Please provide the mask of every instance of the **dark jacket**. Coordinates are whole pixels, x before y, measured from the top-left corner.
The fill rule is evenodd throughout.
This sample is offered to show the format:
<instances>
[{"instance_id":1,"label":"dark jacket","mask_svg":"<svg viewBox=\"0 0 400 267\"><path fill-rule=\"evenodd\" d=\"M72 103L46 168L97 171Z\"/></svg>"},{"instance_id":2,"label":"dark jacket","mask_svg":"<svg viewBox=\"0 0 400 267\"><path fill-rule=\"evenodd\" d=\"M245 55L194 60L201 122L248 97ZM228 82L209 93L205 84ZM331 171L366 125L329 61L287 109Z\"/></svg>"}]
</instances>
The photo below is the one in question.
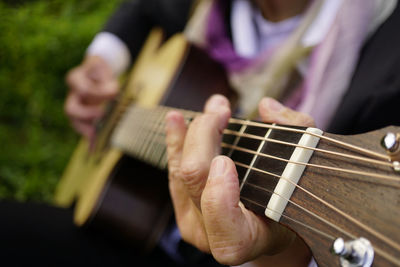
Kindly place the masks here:
<instances>
[{"instance_id":1,"label":"dark jacket","mask_svg":"<svg viewBox=\"0 0 400 267\"><path fill-rule=\"evenodd\" d=\"M400 9L398 5L393 13L367 41L363 47L359 61L349 87L329 127L328 132L343 134L353 134L368 131L390 125L400 125L400 36L398 32L400 25ZM191 5L193 1L185 0L133 0L123 4L111 18L105 26L105 30L113 33L120 37L128 46L134 59L138 53L150 29L155 26L162 26L169 35L182 31L188 18Z\"/></svg>"}]
</instances>

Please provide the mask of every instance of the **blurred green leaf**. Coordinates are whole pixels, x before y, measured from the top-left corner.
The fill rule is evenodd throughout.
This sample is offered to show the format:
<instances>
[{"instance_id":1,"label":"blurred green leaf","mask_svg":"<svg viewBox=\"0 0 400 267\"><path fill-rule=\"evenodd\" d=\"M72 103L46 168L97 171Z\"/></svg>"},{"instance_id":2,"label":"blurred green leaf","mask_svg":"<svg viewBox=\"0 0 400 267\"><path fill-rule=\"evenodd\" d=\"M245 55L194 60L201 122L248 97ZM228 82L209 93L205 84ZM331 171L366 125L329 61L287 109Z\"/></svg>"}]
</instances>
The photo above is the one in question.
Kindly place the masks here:
<instances>
[{"instance_id":1,"label":"blurred green leaf","mask_svg":"<svg viewBox=\"0 0 400 267\"><path fill-rule=\"evenodd\" d=\"M19 200L51 201L55 186L79 137L71 129L63 111L63 104L67 88L64 83L64 77L67 71L80 62L87 46L95 34L101 27L120 1L92 0L38 0L32 1L0 2L0 152L0 198L13 198Z\"/></svg>"}]
</instances>

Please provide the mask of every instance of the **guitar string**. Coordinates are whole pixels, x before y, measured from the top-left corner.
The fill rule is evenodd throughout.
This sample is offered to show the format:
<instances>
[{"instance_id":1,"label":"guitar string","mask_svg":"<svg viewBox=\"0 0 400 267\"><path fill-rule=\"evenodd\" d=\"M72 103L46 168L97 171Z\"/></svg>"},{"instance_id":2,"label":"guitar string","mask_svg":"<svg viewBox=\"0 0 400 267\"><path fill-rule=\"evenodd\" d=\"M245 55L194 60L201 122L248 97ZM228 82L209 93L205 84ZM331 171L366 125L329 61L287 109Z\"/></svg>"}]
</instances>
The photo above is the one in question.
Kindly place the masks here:
<instances>
[{"instance_id":1,"label":"guitar string","mask_svg":"<svg viewBox=\"0 0 400 267\"><path fill-rule=\"evenodd\" d=\"M267 209L298 224L302 225L302 226L311 230L318 234L319 234L332 241L336 238L321 230L311 226L308 224L299 221L287 215L274 210L269 208L268 207L254 201L245 197L241 196L241 198L252 203L253 204L265 209ZM280 197L291 203L296 207L306 212L325 223L334 228L340 232L348 236L352 239L356 239L356 237L350 233L319 216L313 212L290 200L284 197L277 193L274 193ZM374 251L379 254L384 258L394 264L400 266L400 261L380 248L375 246ZM251 184L251 185L259 188L270 193L273 193L271 191L261 187Z\"/></svg>"},{"instance_id":2,"label":"guitar string","mask_svg":"<svg viewBox=\"0 0 400 267\"><path fill-rule=\"evenodd\" d=\"M313 212L303 207L279 194L251 183L247 183L252 186L260 189L263 191L268 192L272 194L274 194L287 201L294 205L295 207L300 209L304 211L314 217L326 224L327 224L338 231L344 234L353 239L357 238L356 237L338 226L333 224L320 216L319 216ZM269 208L268 207L250 199L243 196L240 196L240 198L250 202L253 204L258 206L264 209L267 209L281 216L283 216L292 220L296 221L296 220L287 215L284 214ZM332 241L336 238L331 235L323 231L304 223L300 223L304 226L310 229L313 229L313 231L317 232L332 240Z\"/></svg>"},{"instance_id":3,"label":"guitar string","mask_svg":"<svg viewBox=\"0 0 400 267\"><path fill-rule=\"evenodd\" d=\"M254 126L262 128L267 128L286 131L295 132L304 134L305 133L323 139L341 146L361 152L368 155L388 161L392 161L391 160L390 156L357 146L322 135L313 133L310 133L303 130L292 128L285 126L273 125L260 122L251 121L242 119L230 118L229 121L231 123L250 126ZM182 112L185 116L190 116L193 118L202 113L183 109L177 109L169 107L163 106L158 106L152 109L138 106L134 104L127 104L128 108L132 106L137 107L143 110L152 111L160 109L175 110Z\"/></svg>"},{"instance_id":4,"label":"guitar string","mask_svg":"<svg viewBox=\"0 0 400 267\"><path fill-rule=\"evenodd\" d=\"M369 172L367 172L354 170L341 168L337 167L333 167L325 165L314 164L295 161L290 160L274 156L268 154L237 146L235 146L222 142L221 145L223 147L232 149L259 156L276 160L288 163L305 166L336 171L345 173L358 174L356 175L368 176L374 178L396 182L400 181L400 177ZM389 184L395 187L400 188L400 184ZM385 185L374 181L366 181L371 182L377 183L380 185ZM339 177L345 179L351 179L347 178ZM364 179L360 181L365 181Z\"/></svg>"},{"instance_id":5,"label":"guitar string","mask_svg":"<svg viewBox=\"0 0 400 267\"><path fill-rule=\"evenodd\" d=\"M292 161L284 159L263 153L232 145L224 143L220 146L256 155L290 163L325 169L355 174L388 180L393 181L400 181L400 177L384 175L368 172L364 172L341 168L322 165L312 164L300 162ZM260 137L246 134L244 134L243 137L249 137L260 140L264 140L282 144L292 146L328 153L336 154L337 153L325 150L321 151L321 150L303 146L292 143L280 141L275 139L267 138ZM155 141L154 138L150 137L151 141L147 142L142 142L140 146L148 144L145 148L145 152L140 152L139 148L139 155L142 155L143 158L149 159L153 158L146 156L149 152L150 145L149 144L150 142L159 144L163 142L159 141ZM146 130L152 136L156 136L156 138L160 138L160 136L154 134L161 132L154 128L153 130ZM365 159L357 157L354 159L375 163L380 163L373 160ZM353 158L352 155L339 155L345 157ZM399 188L400 188L400 185L392 185ZM142 125L142 130L147 127ZM230 134L229 130L227 133ZM141 139L140 137L136 140ZM141 132L146 132L145 130ZM147 134L146 138L149 136ZM161 128L161 126L158 127Z\"/></svg>"},{"instance_id":6,"label":"guitar string","mask_svg":"<svg viewBox=\"0 0 400 267\"><path fill-rule=\"evenodd\" d=\"M265 174L278 178L278 179L282 179L290 183L318 201L331 209L335 211L347 219L371 234L394 248L400 252L400 244L399 244L387 237L378 232L366 225L361 222L350 215L317 196L311 192L295 183L285 177L254 167L251 167L252 170ZM236 165L246 168L251 168L246 164L234 161Z\"/></svg>"},{"instance_id":7,"label":"guitar string","mask_svg":"<svg viewBox=\"0 0 400 267\"><path fill-rule=\"evenodd\" d=\"M385 175L369 172L364 172L353 170L327 166L323 165L307 164L308 163L295 162L288 160L257 152L231 145L223 143L222 146L238 150L260 156L267 157L286 162L296 164L337 171L342 172L360 175L391 181L400 181L400 178L395 176ZM286 145L290 146L294 146L306 149L310 149L316 151L340 156L359 160L368 162L373 163L392 166L389 162L382 162L375 160L351 155L327 150L323 150L314 148L307 147L292 143L280 141L275 139L262 137L250 134L244 134L240 135L239 133L227 129L224 133L229 134L233 134L237 136L245 137L265 141L269 141ZM165 114L169 108L161 109L161 114ZM190 112L191 117L195 113L197 112ZM400 185L395 185L396 187L400 187ZM142 144L146 144L146 142L142 142ZM149 122L149 119L144 121ZM143 123L142 126L143 129Z\"/></svg>"},{"instance_id":8,"label":"guitar string","mask_svg":"<svg viewBox=\"0 0 400 267\"><path fill-rule=\"evenodd\" d=\"M168 110L164 109L160 109L156 117L152 112L150 117L142 116L135 116L135 121L133 124L141 128L142 136L144 138L137 138L138 145L134 146L130 149L134 149L137 151L137 155L141 158L150 161L154 165L161 167L165 165L163 161L164 152L165 148L164 127L163 118Z\"/></svg>"},{"instance_id":9,"label":"guitar string","mask_svg":"<svg viewBox=\"0 0 400 267\"><path fill-rule=\"evenodd\" d=\"M153 116L150 120L155 121L150 129L150 133L147 135L147 139L151 140L147 142L147 146L145 143L145 150L143 153L145 158L153 159L157 157L154 154L155 150L150 148L154 148L156 141L157 138L159 138L159 132L163 131L165 127L162 127L163 123L163 117L165 117L165 110L161 110L161 116L156 116L158 117Z\"/></svg>"},{"instance_id":10,"label":"guitar string","mask_svg":"<svg viewBox=\"0 0 400 267\"><path fill-rule=\"evenodd\" d=\"M391 243L390 240L389 243ZM257 168L252 168L255 169ZM297 184L296 186L298 187ZM262 153L261 152L261 154L262 154ZM316 197L316 196L315 195L315 197ZM378 235L379 235L379 234L378 233Z\"/></svg>"},{"instance_id":11,"label":"guitar string","mask_svg":"<svg viewBox=\"0 0 400 267\"><path fill-rule=\"evenodd\" d=\"M350 149L378 158L388 161L392 159L387 155L383 154L351 144L328 137L323 135L307 132L304 130L283 126L278 125L252 121L248 120L234 118L230 118L228 123L250 126L256 126L256 127L272 129L276 130L280 130L299 133L304 134L308 134L328 141L344 147ZM183 110L181 112L194 116L202 113Z\"/></svg>"},{"instance_id":12,"label":"guitar string","mask_svg":"<svg viewBox=\"0 0 400 267\"><path fill-rule=\"evenodd\" d=\"M390 161L390 157L384 154L378 153L374 151L357 146L322 135L304 131L306 130L302 130L285 126L273 125L260 122L256 122L242 119L230 118L229 122L241 125L255 126L257 127L271 129L280 130L298 133L304 134L308 134L328 141L344 147L358 151L371 156L385 160Z\"/></svg>"},{"instance_id":13,"label":"guitar string","mask_svg":"<svg viewBox=\"0 0 400 267\"><path fill-rule=\"evenodd\" d=\"M349 154L322 149L311 147L304 146L293 143L287 142L272 138L266 138L252 134L237 132L239 131L234 131L229 129L225 129L223 133L225 134L232 135L239 137L243 137L262 141L266 141L279 144L290 146L297 147L314 151L333 155L366 162L384 166L393 167L393 163L385 161L368 158Z\"/></svg>"},{"instance_id":14,"label":"guitar string","mask_svg":"<svg viewBox=\"0 0 400 267\"><path fill-rule=\"evenodd\" d=\"M223 144L221 145L232 149L236 149L244 152L251 153L255 155L259 155L265 157L267 157L282 161L287 161L285 162L296 164L325 169L327 169L342 172L349 173L371 177L381 179L398 182L400 178L394 176L378 174L370 172L364 172L353 170L327 166L323 165L318 165L296 162L276 157L262 153L256 152L251 151L243 148L239 148L238 146L232 146L228 144ZM264 140L281 143L281 144L301 147L307 149L313 149L308 147L300 146L296 144L285 142L269 138L265 138L248 134L243 134L242 136L254 139L260 140ZM163 115L169 108L165 108L160 110ZM338 154L341 156L346 157L352 157L352 155L342 154ZM326 153L338 153L325 150L322 150ZM231 134L228 129L227 134ZM142 142L142 144L146 144L148 142ZM400 185L393 185L397 187L400 187ZM369 161L369 159L365 159L364 161ZM372 162L377 163L373 159ZM144 121L149 122L149 119ZM192 116L194 112L190 114ZM154 123L150 124L154 126ZM152 129L156 132L157 130ZM314 150L317 151L322 151L320 150ZM138 154L143 154L142 152ZM158 116L159 118L162 116ZM355 159L359 159L358 157Z\"/></svg>"},{"instance_id":15,"label":"guitar string","mask_svg":"<svg viewBox=\"0 0 400 267\"><path fill-rule=\"evenodd\" d=\"M284 126L274 125L233 118L230 118L229 122L234 124L238 124L244 126L256 126L262 128L267 128L295 132L295 133L308 134L343 146L375 157L385 161L381 161L370 159L371 158L360 157L348 154L326 150L322 150L313 148L315 151L319 151L324 153L328 153L350 158L366 161L373 163L385 165L393 167L393 163L390 163L390 156L382 154L369 150L347 143L326 136L308 132L304 130L297 129ZM202 113L192 111L184 110L178 110L183 112L184 115L192 118ZM166 112L170 110L174 110L173 108L165 107L160 106L160 107L155 108L156 111L160 109ZM259 139L259 136L251 135L250 139L253 138L259 140L266 140L264 139ZM274 141L274 139L267 139L270 141ZM231 130L226 129L228 133ZM286 143L286 145L291 145L290 143ZM242 136L246 137L247 133ZM310 149L306 147L302 148Z\"/></svg>"},{"instance_id":16,"label":"guitar string","mask_svg":"<svg viewBox=\"0 0 400 267\"><path fill-rule=\"evenodd\" d=\"M257 168L252 168L253 170L256 170ZM282 128L280 126L277 126L278 128ZM298 188L303 189L296 185ZM340 142L341 145L343 142ZM269 127L265 127L265 128L269 128ZM377 233L379 237L379 233ZM289 130L290 128L288 128ZM319 136L318 134L317 136ZM315 198L316 196L314 196ZM304 191L307 192L307 191ZM391 243L391 242L388 242ZM318 199L318 197L317 198ZM286 128L286 127L285 128ZM304 131L305 132L305 131ZM330 138L329 139L330 139ZM352 146L352 145L351 145ZM357 149L358 150L358 149ZM345 216L346 217L346 216ZM373 231L374 232L374 231ZM390 241L390 240L389 240ZM395 245L396 245L396 244Z\"/></svg>"},{"instance_id":17,"label":"guitar string","mask_svg":"<svg viewBox=\"0 0 400 267\"><path fill-rule=\"evenodd\" d=\"M250 126L254 126L262 128L267 128L271 129L287 131L304 134L308 134L328 141L344 147L350 149L360 152L367 155L387 161L391 161L390 156L383 154L367 149L341 141L323 135L307 132L304 130L292 128L286 126L274 125L258 122L234 118L230 118L228 123ZM156 111L162 109L169 111L170 110L176 110L182 112L185 116L189 116L193 118L202 113L186 110L180 109L176 109L168 107L159 106L152 109L144 108L139 106L140 109L147 110ZM136 105L131 105L136 107Z\"/></svg>"}]
</instances>

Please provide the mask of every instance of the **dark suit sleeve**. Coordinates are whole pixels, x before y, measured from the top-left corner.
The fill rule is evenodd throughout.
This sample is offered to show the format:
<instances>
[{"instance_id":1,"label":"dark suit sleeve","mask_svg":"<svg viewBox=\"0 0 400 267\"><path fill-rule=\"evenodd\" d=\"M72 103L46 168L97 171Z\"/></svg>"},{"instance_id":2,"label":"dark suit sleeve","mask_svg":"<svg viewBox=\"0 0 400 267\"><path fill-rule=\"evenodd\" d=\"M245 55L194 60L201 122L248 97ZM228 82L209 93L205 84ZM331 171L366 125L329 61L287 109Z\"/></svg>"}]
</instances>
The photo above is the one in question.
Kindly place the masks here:
<instances>
[{"instance_id":1,"label":"dark suit sleeve","mask_svg":"<svg viewBox=\"0 0 400 267\"><path fill-rule=\"evenodd\" d=\"M131 53L133 59L136 57L146 38L149 32L153 27L158 26L162 27L168 36L178 32L182 31L186 23L191 5L193 1L189 0L130 0L122 3L115 13L110 17L103 30L115 34L126 43Z\"/></svg>"},{"instance_id":2,"label":"dark suit sleeve","mask_svg":"<svg viewBox=\"0 0 400 267\"><path fill-rule=\"evenodd\" d=\"M361 52L359 61L349 88L338 109L328 130L330 132L344 134L352 134L369 131L391 125L400 125L400 35L397 33L400 26L400 6L398 5L391 16L387 19L367 42Z\"/></svg>"}]
</instances>

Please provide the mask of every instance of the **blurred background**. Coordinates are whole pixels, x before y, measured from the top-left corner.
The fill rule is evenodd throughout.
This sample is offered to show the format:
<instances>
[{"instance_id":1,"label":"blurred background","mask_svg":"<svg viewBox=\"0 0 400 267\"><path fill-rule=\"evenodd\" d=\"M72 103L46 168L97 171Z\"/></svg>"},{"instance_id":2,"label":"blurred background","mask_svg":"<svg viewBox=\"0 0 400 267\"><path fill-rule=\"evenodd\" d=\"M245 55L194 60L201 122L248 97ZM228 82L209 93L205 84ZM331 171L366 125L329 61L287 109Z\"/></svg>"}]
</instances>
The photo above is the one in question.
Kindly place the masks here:
<instances>
[{"instance_id":1,"label":"blurred background","mask_svg":"<svg viewBox=\"0 0 400 267\"><path fill-rule=\"evenodd\" d=\"M38 201L51 202L55 187L79 138L72 129L63 111L63 104L67 90L64 79L66 72L81 61L86 48L95 34L101 29L107 18L113 11L121 0L38 0L21 1L14 0L0 1L0 199L9 198L21 201Z\"/></svg>"}]
</instances>

